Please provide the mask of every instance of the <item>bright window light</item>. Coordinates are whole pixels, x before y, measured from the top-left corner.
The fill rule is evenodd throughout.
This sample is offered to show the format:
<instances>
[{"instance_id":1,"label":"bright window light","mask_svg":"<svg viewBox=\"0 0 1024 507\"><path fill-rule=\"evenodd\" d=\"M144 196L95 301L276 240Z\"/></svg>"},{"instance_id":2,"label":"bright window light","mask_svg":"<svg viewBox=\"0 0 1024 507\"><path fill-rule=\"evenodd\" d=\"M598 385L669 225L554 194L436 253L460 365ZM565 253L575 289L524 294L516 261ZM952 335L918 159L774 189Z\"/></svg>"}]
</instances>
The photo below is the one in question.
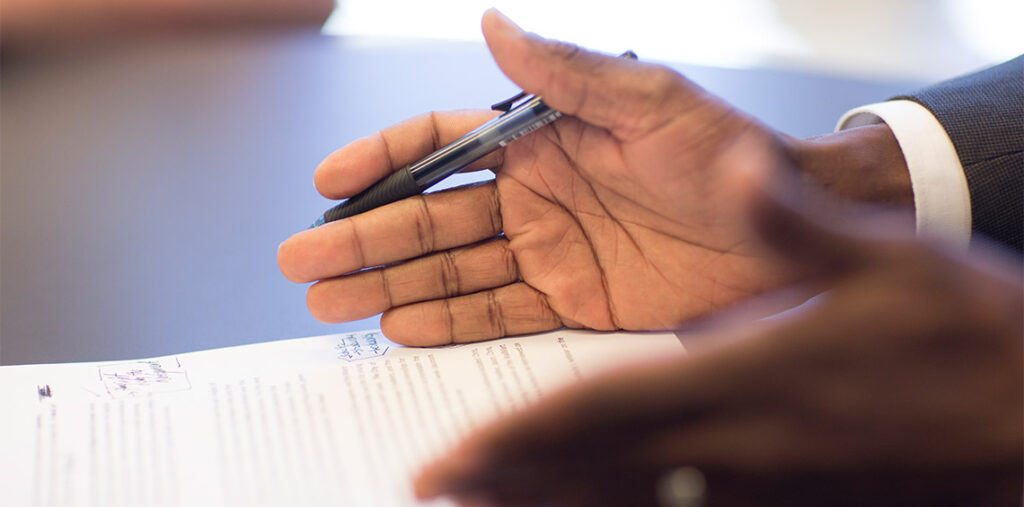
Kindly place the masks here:
<instances>
[{"instance_id":1,"label":"bright window light","mask_svg":"<svg viewBox=\"0 0 1024 507\"><path fill-rule=\"evenodd\" d=\"M481 41L479 18L488 7L496 7L528 30L613 54L631 48L646 59L731 67L768 66L803 69L862 77L933 79L947 77L1006 59L1024 50L1024 32L1018 28L1024 16L1024 3L1019 0L862 0L855 2L823 2L812 0L633 0L626 2L567 0L340 0L340 5L325 26L325 33L395 40L422 39Z\"/></svg>"}]
</instances>

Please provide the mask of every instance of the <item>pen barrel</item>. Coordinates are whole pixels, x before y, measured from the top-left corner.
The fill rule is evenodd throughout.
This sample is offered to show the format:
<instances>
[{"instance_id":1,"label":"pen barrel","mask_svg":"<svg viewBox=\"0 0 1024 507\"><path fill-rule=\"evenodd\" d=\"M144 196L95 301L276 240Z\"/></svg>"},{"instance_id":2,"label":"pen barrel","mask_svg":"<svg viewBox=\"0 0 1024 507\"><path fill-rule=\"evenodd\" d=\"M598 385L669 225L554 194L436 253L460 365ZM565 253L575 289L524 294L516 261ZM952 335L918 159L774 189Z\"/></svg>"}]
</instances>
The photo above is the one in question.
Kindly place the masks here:
<instances>
[{"instance_id":1,"label":"pen barrel","mask_svg":"<svg viewBox=\"0 0 1024 507\"><path fill-rule=\"evenodd\" d=\"M550 108L538 97L534 97L521 105L491 120L470 132L454 142L434 152L410 167L410 171L423 189L427 189L448 176L464 169L488 154L528 134L560 117L561 113Z\"/></svg>"},{"instance_id":2,"label":"pen barrel","mask_svg":"<svg viewBox=\"0 0 1024 507\"><path fill-rule=\"evenodd\" d=\"M323 222L330 222L352 216L420 193L421 189L410 172L408 167L404 167L356 195L348 199L324 213Z\"/></svg>"}]
</instances>

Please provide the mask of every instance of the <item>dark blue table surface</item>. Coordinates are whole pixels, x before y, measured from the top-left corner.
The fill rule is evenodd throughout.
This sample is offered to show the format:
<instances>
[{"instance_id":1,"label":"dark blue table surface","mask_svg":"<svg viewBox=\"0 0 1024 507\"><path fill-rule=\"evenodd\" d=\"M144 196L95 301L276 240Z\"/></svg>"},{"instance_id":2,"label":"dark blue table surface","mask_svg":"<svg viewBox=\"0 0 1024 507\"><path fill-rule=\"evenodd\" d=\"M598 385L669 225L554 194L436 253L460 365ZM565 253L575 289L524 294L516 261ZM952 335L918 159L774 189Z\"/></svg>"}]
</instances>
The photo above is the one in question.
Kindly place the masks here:
<instances>
[{"instance_id":1,"label":"dark blue table surface","mask_svg":"<svg viewBox=\"0 0 1024 507\"><path fill-rule=\"evenodd\" d=\"M318 162L337 147L402 119L429 110L485 106L511 95L516 89L493 64L483 44L345 39L304 32L151 41L4 63L0 95L0 364L126 359L376 327L378 318L340 325L316 323L305 309L305 287L285 281L276 264L276 246L292 233L305 227L330 204L315 192L311 175ZM697 82L784 132L803 137L829 131L844 110L910 89L915 83L862 81L781 70L737 70L671 64Z\"/></svg>"}]
</instances>

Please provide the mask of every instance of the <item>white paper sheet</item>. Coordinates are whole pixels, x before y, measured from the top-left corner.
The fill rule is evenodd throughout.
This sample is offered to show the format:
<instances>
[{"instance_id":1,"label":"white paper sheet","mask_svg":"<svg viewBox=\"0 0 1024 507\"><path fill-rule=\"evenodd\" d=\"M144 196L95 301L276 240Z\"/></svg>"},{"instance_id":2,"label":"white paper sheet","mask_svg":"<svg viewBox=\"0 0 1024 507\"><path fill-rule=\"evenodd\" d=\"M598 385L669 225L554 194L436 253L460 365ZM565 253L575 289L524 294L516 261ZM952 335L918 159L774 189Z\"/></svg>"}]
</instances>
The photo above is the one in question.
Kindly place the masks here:
<instances>
[{"instance_id":1,"label":"white paper sheet","mask_svg":"<svg viewBox=\"0 0 1024 507\"><path fill-rule=\"evenodd\" d=\"M554 389L612 366L683 351L673 334L612 334L566 331L431 349L404 348L390 343L375 331L267 343L134 361L1 367L0 372L0 504L16 506L96 506L413 505L409 481L417 469L488 419L522 408Z\"/></svg>"}]
</instances>

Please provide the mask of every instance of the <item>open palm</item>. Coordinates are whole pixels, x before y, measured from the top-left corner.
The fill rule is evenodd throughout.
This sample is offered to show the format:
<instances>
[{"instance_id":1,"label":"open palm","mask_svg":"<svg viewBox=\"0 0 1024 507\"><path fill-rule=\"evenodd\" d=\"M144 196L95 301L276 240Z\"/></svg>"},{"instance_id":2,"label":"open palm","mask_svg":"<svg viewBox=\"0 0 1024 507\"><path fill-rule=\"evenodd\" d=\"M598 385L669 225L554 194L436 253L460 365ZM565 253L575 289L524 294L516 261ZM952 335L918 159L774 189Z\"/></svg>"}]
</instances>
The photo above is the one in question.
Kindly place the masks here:
<instances>
[{"instance_id":1,"label":"open palm","mask_svg":"<svg viewBox=\"0 0 1024 507\"><path fill-rule=\"evenodd\" d=\"M569 116L477 162L474 167L495 169L495 182L412 198L294 236L282 245L279 258L283 272L295 282L322 280L310 288L308 303L315 316L326 321L352 320L383 312L382 328L395 341L422 346L549 330L561 326L633 330L671 329L694 317L782 283L783 275L742 238L749 238L727 191L728 168L749 160L775 159L783 149L772 132L666 68L615 59L529 36L493 15L483 23L492 52L506 74ZM347 145L327 159L316 172L318 189L332 199L350 196L385 175L455 139L492 116L491 112L454 112L423 115ZM729 148L744 138L742 153Z\"/></svg>"},{"instance_id":2,"label":"open palm","mask_svg":"<svg viewBox=\"0 0 1024 507\"><path fill-rule=\"evenodd\" d=\"M509 148L497 176L497 192L504 232L523 281L543 295L546 302L564 324L599 329L671 329L691 318L778 284L778 275L743 242L749 237L734 215L735 207L723 192L722 178L727 178L719 156L739 137L756 135L759 127L735 113L708 120L706 110L676 116L676 121L621 141L610 131L571 118ZM775 154L746 153L753 157Z\"/></svg>"}]
</instances>

